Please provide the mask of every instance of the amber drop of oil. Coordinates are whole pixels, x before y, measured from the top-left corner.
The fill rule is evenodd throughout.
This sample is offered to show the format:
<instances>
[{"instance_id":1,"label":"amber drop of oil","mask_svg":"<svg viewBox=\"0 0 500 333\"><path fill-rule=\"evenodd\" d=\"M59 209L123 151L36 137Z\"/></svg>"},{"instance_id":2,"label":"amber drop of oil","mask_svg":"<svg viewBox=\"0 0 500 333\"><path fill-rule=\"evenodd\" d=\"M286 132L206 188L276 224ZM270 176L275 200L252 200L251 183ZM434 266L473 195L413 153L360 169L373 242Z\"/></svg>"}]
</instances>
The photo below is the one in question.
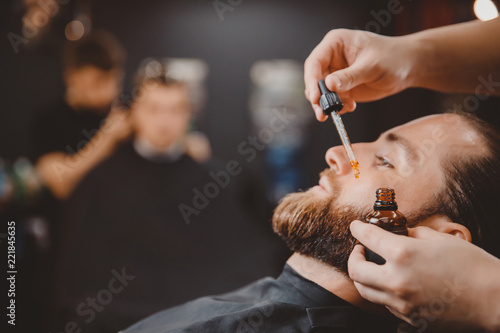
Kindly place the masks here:
<instances>
[{"instance_id":1,"label":"amber drop of oil","mask_svg":"<svg viewBox=\"0 0 500 333\"><path fill-rule=\"evenodd\" d=\"M355 173L355 178L358 179L360 175L359 166L359 162L356 160L352 161L350 161L351 166L353 169Z\"/></svg>"}]
</instances>

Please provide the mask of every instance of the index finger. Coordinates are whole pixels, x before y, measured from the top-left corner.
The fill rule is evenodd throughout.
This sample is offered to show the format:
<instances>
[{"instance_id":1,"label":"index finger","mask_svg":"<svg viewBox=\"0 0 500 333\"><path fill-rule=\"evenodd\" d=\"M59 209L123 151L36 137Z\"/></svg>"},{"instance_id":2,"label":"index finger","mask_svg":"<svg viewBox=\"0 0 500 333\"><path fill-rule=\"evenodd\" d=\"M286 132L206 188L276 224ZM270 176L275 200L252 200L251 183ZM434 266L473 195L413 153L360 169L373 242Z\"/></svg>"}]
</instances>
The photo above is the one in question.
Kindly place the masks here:
<instances>
[{"instance_id":1,"label":"index finger","mask_svg":"<svg viewBox=\"0 0 500 333\"><path fill-rule=\"evenodd\" d=\"M323 114L322 110L319 104L320 92L318 85L318 83L322 78L322 73L321 64L319 60L311 57L312 53L306 60L304 67L304 78L306 89L306 97L310 102L312 106L315 113L316 117L319 121L323 121L327 119L327 116Z\"/></svg>"},{"instance_id":2,"label":"index finger","mask_svg":"<svg viewBox=\"0 0 500 333\"><path fill-rule=\"evenodd\" d=\"M304 63L304 79L306 91L306 97L312 104L318 120L323 121L328 118L323 114L319 105L320 91L318 85L319 81L324 78L326 70L329 68L333 55L333 49L331 43L332 42L327 39L328 33L323 39L313 50Z\"/></svg>"},{"instance_id":3,"label":"index finger","mask_svg":"<svg viewBox=\"0 0 500 333\"><path fill-rule=\"evenodd\" d=\"M407 246L408 242L416 241L408 237L393 234L379 227L358 221L353 221L350 226L351 234L365 246L369 248L387 260L392 258L395 249Z\"/></svg>"}]
</instances>

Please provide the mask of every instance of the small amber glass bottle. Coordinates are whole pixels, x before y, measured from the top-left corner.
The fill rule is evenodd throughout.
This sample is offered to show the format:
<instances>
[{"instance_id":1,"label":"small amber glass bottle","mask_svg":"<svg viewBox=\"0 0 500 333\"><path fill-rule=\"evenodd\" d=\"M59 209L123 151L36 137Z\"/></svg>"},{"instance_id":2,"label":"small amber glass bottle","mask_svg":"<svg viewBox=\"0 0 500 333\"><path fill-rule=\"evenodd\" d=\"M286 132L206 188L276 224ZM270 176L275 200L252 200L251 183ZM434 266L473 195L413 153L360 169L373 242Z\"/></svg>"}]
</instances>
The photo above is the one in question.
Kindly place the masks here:
<instances>
[{"instance_id":1,"label":"small amber glass bottle","mask_svg":"<svg viewBox=\"0 0 500 333\"><path fill-rule=\"evenodd\" d=\"M396 209L398 208L395 198L395 191L391 188L379 188L376 192L377 199L374 204L374 212L370 214L366 217L365 222L376 225L395 234L408 236L407 221L404 215ZM381 265L385 264L385 259L369 249L365 247L365 256L367 260Z\"/></svg>"}]
</instances>

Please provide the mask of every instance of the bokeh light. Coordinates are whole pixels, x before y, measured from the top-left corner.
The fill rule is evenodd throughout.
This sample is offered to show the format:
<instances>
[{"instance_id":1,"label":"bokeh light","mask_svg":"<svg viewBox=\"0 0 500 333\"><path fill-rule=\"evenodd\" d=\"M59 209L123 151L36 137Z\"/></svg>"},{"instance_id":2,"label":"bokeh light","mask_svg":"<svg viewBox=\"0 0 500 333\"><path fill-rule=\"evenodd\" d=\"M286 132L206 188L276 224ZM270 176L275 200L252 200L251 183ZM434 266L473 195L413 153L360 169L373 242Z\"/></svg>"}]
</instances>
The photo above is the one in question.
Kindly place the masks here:
<instances>
[{"instance_id":1,"label":"bokeh light","mask_svg":"<svg viewBox=\"0 0 500 333\"><path fill-rule=\"evenodd\" d=\"M476 0L473 7L474 8L474 12L477 18L483 21L487 21L495 18L499 16L498 10L494 2L490 0Z\"/></svg>"},{"instance_id":2,"label":"bokeh light","mask_svg":"<svg viewBox=\"0 0 500 333\"><path fill-rule=\"evenodd\" d=\"M80 40L78 39L82 38L85 32L85 28L83 23L79 20L73 20L66 25L65 31L65 35L68 40L73 41Z\"/></svg>"}]
</instances>

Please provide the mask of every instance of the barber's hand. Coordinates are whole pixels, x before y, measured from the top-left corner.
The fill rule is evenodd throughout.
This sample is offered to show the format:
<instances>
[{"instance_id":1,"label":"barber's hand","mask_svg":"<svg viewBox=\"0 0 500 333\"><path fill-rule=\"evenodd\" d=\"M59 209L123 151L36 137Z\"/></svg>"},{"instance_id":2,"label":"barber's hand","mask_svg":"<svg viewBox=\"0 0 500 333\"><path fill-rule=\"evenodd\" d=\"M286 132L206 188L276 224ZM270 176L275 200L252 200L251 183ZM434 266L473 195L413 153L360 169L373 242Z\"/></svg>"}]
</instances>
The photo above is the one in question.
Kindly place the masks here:
<instances>
[{"instance_id":1,"label":"barber's hand","mask_svg":"<svg viewBox=\"0 0 500 333\"><path fill-rule=\"evenodd\" d=\"M204 163L210 160L212 156L212 151L210 143L207 136L203 132L194 131L187 134L184 141L186 152L189 156L193 158L196 162L200 163Z\"/></svg>"},{"instance_id":2,"label":"barber's hand","mask_svg":"<svg viewBox=\"0 0 500 333\"><path fill-rule=\"evenodd\" d=\"M375 303L386 305L389 310L398 317L419 328L429 327L438 328L442 327L459 329L484 328L494 331L500 329L500 260L471 244L455 236L435 231L426 227L417 227L409 230L409 237L395 235L375 226L355 221L351 225L351 233L363 244L386 259L386 264L379 265L366 261L363 246L357 244L351 255L348 264L349 274L361 296Z\"/></svg>"},{"instance_id":3,"label":"barber's hand","mask_svg":"<svg viewBox=\"0 0 500 333\"><path fill-rule=\"evenodd\" d=\"M320 92L318 86L318 81L324 78L328 88L338 93L344 104L342 112L353 111L356 106L356 102L363 102L377 100L399 92L409 87L411 83L411 73L417 69L417 54L420 50L412 41L411 37L388 37L361 30L336 29L330 31L316 47L305 61L305 94L312 105L318 120L323 121L327 119L319 105Z\"/></svg>"}]
</instances>

